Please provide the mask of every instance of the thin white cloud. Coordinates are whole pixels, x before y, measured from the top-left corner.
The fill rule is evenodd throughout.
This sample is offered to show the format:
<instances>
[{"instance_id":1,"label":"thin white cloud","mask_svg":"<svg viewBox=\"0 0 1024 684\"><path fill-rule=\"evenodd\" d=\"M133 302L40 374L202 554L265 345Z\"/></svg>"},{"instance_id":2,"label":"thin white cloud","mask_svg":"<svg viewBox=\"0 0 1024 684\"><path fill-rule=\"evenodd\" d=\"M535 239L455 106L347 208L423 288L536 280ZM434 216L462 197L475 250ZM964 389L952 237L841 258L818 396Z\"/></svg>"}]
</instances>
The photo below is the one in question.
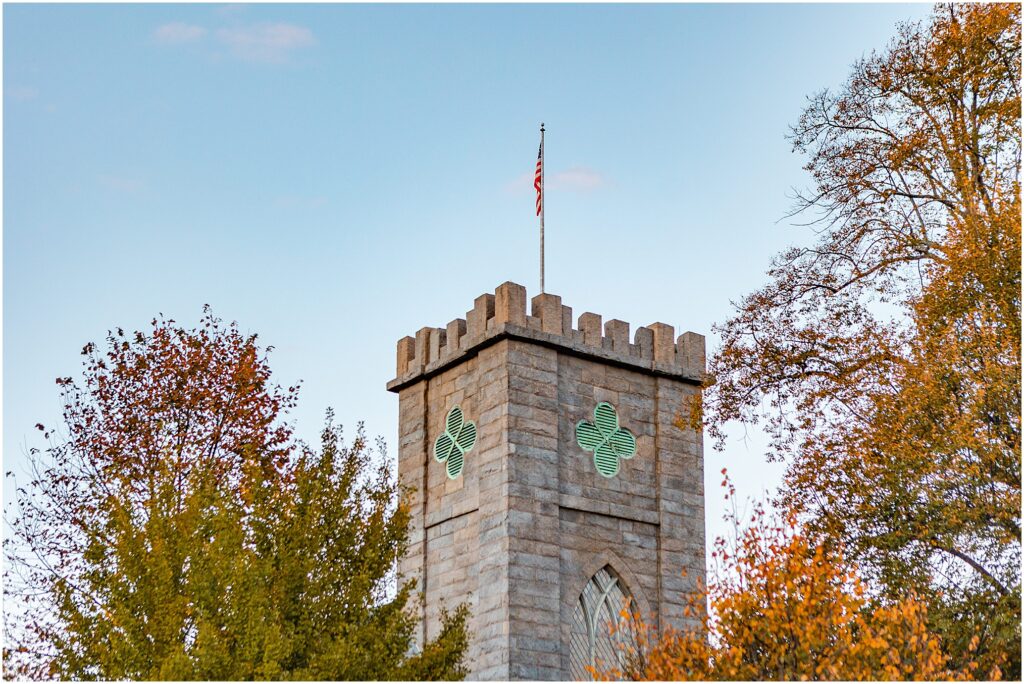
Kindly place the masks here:
<instances>
[{"instance_id":1,"label":"thin white cloud","mask_svg":"<svg viewBox=\"0 0 1024 684\"><path fill-rule=\"evenodd\" d=\"M317 209L326 206L328 200L326 196L322 195L312 195L308 196L302 195L281 195L275 199L274 203L278 208L287 209L298 209L302 210L311 209Z\"/></svg>"},{"instance_id":2,"label":"thin white cloud","mask_svg":"<svg viewBox=\"0 0 1024 684\"><path fill-rule=\"evenodd\" d=\"M216 14L226 17L236 16L244 13L248 9L248 5L243 3L232 3L218 6L215 10Z\"/></svg>"},{"instance_id":3,"label":"thin white cloud","mask_svg":"<svg viewBox=\"0 0 1024 684\"><path fill-rule=\"evenodd\" d=\"M578 166L550 175L545 180L545 186L554 189L567 189L583 191L592 190L607 184L605 177L595 170L586 167Z\"/></svg>"},{"instance_id":4,"label":"thin white cloud","mask_svg":"<svg viewBox=\"0 0 1024 684\"><path fill-rule=\"evenodd\" d=\"M582 166L576 166L562 171L548 172L545 178L545 189L564 190L583 192L591 191L608 185L608 180L604 175L593 169ZM505 188L507 192L520 193L533 189L534 177L534 172L527 172L506 184Z\"/></svg>"},{"instance_id":5,"label":"thin white cloud","mask_svg":"<svg viewBox=\"0 0 1024 684\"><path fill-rule=\"evenodd\" d=\"M181 22L172 22L161 26L156 29L154 33L154 37L157 42L164 44L177 44L192 43L198 41L204 37L207 31L204 27L196 25L192 25Z\"/></svg>"},{"instance_id":6,"label":"thin white cloud","mask_svg":"<svg viewBox=\"0 0 1024 684\"><path fill-rule=\"evenodd\" d=\"M504 188L506 192L515 193L522 193L532 188L534 180L534 173L530 172L524 172L524 173L505 184Z\"/></svg>"},{"instance_id":7,"label":"thin white cloud","mask_svg":"<svg viewBox=\"0 0 1024 684\"><path fill-rule=\"evenodd\" d=\"M26 102L37 98L39 94L38 89L28 86L13 86L6 90L7 95L14 100L20 102Z\"/></svg>"},{"instance_id":8,"label":"thin white cloud","mask_svg":"<svg viewBox=\"0 0 1024 684\"><path fill-rule=\"evenodd\" d=\"M282 23L269 24L265 23L252 26L220 29L216 33L217 40L227 46L235 57L248 61L279 63L286 61L292 51L314 45L316 41L310 29L300 26Z\"/></svg>"},{"instance_id":9,"label":"thin white cloud","mask_svg":"<svg viewBox=\"0 0 1024 684\"><path fill-rule=\"evenodd\" d=\"M143 189L144 185L142 181L135 178L121 176L105 175L101 175L97 177L100 185L109 190L122 193L133 193Z\"/></svg>"}]
</instances>

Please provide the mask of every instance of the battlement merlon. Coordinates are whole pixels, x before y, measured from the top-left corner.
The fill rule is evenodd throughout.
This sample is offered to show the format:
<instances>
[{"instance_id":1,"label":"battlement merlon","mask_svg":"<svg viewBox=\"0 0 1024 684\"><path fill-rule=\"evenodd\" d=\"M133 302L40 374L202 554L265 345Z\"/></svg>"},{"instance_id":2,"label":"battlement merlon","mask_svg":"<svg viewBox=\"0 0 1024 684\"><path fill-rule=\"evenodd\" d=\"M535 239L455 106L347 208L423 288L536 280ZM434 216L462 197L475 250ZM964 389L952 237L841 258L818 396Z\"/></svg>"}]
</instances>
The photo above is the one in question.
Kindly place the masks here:
<instances>
[{"instance_id":1,"label":"battlement merlon","mask_svg":"<svg viewBox=\"0 0 1024 684\"><path fill-rule=\"evenodd\" d=\"M415 335L402 338L397 344L397 376L387 384L387 390L396 392L414 383L437 374L503 339L512 338L556 348L567 353L678 380L700 386L706 383L705 337L693 332L686 332L674 339L674 327L660 322L636 329L632 344L629 340L629 323L618 320L608 320L603 327L601 315L587 312L580 315L576 327L572 328L572 308L562 305L560 296L544 293L531 298L531 315L526 314L526 287L512 282L504 282L494 293L478 296L466 317L453 320L444 328L422 327Z\"/></svg>"}]
</instances>

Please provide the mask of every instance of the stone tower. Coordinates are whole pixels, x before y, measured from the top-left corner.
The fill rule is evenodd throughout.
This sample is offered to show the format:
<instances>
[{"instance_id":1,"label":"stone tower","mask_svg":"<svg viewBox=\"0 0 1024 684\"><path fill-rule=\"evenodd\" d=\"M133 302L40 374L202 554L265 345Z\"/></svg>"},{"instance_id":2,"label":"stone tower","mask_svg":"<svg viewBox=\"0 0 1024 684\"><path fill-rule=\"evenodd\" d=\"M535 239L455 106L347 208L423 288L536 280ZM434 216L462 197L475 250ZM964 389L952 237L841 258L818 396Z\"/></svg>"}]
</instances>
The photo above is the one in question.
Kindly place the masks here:
<instances>
[{"instance_id":1,"label":"stone tower","mask_svg":"<svg viewBox=\"0 0 1024 684\"><path fill-rule=\"evenodd\" d=\"M399 480L413 489L411 546L398 567L403 576L416 579L426 598L418 639L433 638L439 630L441 608L468 602L471 606L469 665L471 679L586 679L583 667L596 657L606 664L614 655L607 629L608 619L628 596L650 622L684 627L684 608L705 569L702 435L680 422L689 399L701 392L705 362L704 337L688 331L675 339L672 326L659 323L637 329L631 344L628 323L584 312L574 329L571 309L550 293L534 297L527 315L525 287L509 282L475 299L473 309L443 328L426 327L397 343L397 377L386 386L400 398Z\"/></svg>"}]
</instances>

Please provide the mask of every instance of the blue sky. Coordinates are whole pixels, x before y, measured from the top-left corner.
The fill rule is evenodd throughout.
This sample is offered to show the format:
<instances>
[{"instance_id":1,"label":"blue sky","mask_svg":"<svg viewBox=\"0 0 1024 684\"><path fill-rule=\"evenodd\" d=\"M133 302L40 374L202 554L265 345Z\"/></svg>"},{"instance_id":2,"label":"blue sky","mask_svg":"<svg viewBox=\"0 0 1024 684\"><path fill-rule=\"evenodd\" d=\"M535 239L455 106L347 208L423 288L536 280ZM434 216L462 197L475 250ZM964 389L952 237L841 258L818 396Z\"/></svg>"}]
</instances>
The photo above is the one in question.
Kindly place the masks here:
<instances>
[{"instance_id":1,"label":"blue sky","mask_svg":"<svg viewBox=\"0 0 1024 684\"><path fill-rule=\"evenodd\" d=\"M54 377L78 374L82 345L101 340L108 328L142 329L160 311L187 325L198 321L203 303L275 347L270 362L281 385L303 380L299 408L290 415L299 435L314 440L328 405L348 427L364 419L368 433L395 445L398 398L383 389L394 373L395 341L425 325L442 326L471 308L473 298L511 279L537 292L537 228L531 184L540 121L547 123L547 286L578 314L588 310L638 326L660 321L705 334L730 315L730 303L761 285L772 254L811 235L783 220L791 188L809 184L800 158L784 138L810 93L842 84L854 60L885 44L900 20L924 18L930 5L7 5L3 9L3 453L5 469L22 470L26 448L41 445L33 424L57 425L61 409ZM742 496L755 496L778 481L780 466L763 463L760 434L736 428L723 454L706 447L708 541L722 531L719 470L728 466Z\"/></svg>"}]
</instances>

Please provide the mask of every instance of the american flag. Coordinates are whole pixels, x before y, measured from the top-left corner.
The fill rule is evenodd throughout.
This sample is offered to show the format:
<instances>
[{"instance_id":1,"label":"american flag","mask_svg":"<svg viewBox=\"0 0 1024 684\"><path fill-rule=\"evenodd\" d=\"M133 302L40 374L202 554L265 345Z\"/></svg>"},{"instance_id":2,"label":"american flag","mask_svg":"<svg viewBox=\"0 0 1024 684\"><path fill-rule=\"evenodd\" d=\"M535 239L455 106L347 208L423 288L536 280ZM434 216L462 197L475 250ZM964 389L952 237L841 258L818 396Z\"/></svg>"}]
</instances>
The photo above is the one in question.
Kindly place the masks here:
<instances>
[{"instance_id":1,"label":"american flag","mask_svg":"<svg viewBox=\"0 0 1024 684\"><path fill-rule=\"evenodd\" d=\"M536 215L541 215L543 202L542 180L543 176L543 141L542 139L539 149L537 162L536 166L534 186L537 192L536 203Z\"/></svg>"}]
</instances>

